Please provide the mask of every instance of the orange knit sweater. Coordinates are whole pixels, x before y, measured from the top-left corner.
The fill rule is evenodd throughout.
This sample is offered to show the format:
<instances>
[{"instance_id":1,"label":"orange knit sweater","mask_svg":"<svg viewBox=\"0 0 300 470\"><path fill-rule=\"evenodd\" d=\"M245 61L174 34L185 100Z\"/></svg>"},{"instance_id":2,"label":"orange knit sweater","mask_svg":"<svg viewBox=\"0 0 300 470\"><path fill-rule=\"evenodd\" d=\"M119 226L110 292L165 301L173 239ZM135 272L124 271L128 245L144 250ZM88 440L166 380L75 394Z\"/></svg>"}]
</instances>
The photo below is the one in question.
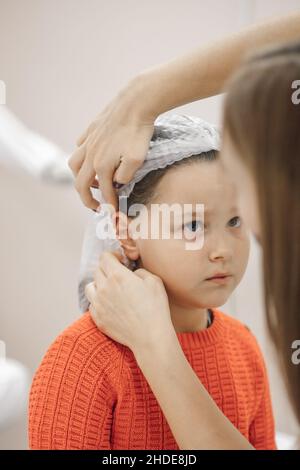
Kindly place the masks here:
<instances>
[{"instance_id":1,"label":"orange knit sweater","mask_svg":"<svg viewBox=\"0 0 300 470\"><path fill-rule=\"evenodd\" d=\"M155 397L137 364L133 353L126 347L110 339L98 330L87 311L81 318L63 332L49 348L35 375L30 393L29 416L29 440L31 449L130 449L179 450L175 440ZM241 323L213 308L213 324L208 328L199 332L177 333L183 351L201 381L222 411L249 441L258 449L275 449L274 428L268 382L264 362L255 338Z\"/></svg>"}]
</instances>

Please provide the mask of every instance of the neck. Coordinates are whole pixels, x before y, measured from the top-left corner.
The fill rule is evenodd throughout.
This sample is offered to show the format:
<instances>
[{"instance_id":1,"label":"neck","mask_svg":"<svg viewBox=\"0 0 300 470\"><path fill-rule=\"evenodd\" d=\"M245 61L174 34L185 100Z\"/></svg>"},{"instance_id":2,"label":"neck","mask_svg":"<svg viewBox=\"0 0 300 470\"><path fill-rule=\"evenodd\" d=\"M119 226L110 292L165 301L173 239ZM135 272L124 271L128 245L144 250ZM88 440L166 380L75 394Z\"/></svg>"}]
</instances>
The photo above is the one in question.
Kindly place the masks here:
<instances>
[{"instance_id":1,"label":"neck","mask_svg":"<svg viewBox=\"0 0 300 470\"><path fill-rule=\"evenodd\" d=\"M208 314L208 309L196 308L188 308L177 304L170 299L169 300L170 310L171 314L171 318L175 331L179 333L184 332L193 332L202 330L207 328Z\"/></svg>"}]
</instances>

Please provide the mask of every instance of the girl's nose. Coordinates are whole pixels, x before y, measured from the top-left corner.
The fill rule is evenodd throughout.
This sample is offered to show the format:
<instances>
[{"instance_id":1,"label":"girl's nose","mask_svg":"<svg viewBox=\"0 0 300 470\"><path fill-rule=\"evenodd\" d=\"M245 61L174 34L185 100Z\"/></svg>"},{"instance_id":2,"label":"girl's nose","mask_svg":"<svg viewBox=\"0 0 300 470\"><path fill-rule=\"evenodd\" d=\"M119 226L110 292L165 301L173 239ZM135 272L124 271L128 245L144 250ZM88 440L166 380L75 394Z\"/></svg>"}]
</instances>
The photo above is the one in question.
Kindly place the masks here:
<instances>
[{"instance_id":1,"label":"girl's nose","mask_svg":"<svg viewBox=\"0 0 300 470\"><path fill-rule=\"evenodd\" d=\"M215 252L210 254L210 256L209 256L211 261L214 261L222 259L229 259L230 257L227 252L223 251L218 251L220 252Z\"/></svg>"},{"instance_id":2,"label":"girl's nose","mask_svg":"<svg viewBox=\"0 0 300 470\"><path fill-rule=\"evenodd\" d=\"M209 259L212 261L216 261L222 259L227 260L231 258L232 256L232 251L229 246L223 243L220 239L219 243L212 246L209 252Z\"/></svg>"}]
</instances>

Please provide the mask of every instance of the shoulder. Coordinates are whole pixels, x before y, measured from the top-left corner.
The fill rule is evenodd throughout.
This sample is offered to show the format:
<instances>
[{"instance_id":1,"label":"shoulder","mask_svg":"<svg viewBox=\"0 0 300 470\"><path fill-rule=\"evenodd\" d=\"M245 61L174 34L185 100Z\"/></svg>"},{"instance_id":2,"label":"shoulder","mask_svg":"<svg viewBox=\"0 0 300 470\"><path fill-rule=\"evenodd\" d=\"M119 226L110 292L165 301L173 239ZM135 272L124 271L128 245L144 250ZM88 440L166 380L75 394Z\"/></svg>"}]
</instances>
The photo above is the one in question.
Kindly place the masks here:
<instances>
[{"instance_id":1,"label":"shoulder","mask_svg":"<svg viewBox=\"0 0 300 470\"><path fill-rule=\"evenodd\" d=\"M65 329L57 338L58 341L63 339L68 340L72 343L79 344L84 344L87 346L101 348L101 347L106 348L117 351L121 350L123 347L122 345L116 342L101 332L92 319L89 310L88 310L83 314L72 324Z\"/></svg>"},{"instance_id":2,"label":"shoulder","mask_svg":"<svg viewBox=\"0 0 300 470\"><path fill-rule=\"evenodd\" d=\"M124 346L114 341L101 332L93 322L89 312L87 311L77 320L63 331L54 341L50 346L44 356L36 374L40 377L47 377L50 373L55 374L67 373L70 372L75 378L81 374L93 371L94 374L99 374L100 378L102 372L113 379L118 373L120 369L124 350Z\"/></svg>"},{"instance_id":3,"label":"shoulder","mask_svg":"<svg viewBox=\"0 0 300 470\"><path fill-rule=\"evenodd\" d=\"M99 331L87 311L76 321L62 332L49 347L33 378L29 398L29 434L30 448L45 449L104 448L109 448L109 434L107 434L111 421L111 415L119 394L119 381L122 370L122 362L123 346L115 342ZM103 423L103 430L99 428L98 423Z\"/></svg>"}]
</instances>

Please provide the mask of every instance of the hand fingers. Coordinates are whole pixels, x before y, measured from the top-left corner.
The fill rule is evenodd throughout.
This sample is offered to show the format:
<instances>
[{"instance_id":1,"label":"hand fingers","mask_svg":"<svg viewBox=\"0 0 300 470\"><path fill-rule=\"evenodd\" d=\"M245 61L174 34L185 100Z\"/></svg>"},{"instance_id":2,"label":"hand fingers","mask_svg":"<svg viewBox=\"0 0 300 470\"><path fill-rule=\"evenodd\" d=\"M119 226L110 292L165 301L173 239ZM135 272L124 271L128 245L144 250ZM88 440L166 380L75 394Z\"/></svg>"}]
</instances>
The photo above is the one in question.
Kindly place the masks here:
<instances>
[{"instance_id":1,"label":"hand fingers","mask_svg":"<svg viewBox=\"0 0 300 470\"><path fill-rule=\"evenodd\" d=\"M114 181L122 184L127 183L131 180L136 172L140 167L143 163L149 149L149 145L154 129L154 122L141 126L137 129L134 130L133 138L134 145L132 145L132 151L130 148L124 149L124 155L121 152L120 163L114 174ZM127 136L128 142L123 142L123 145L127 144L131 145L131 140Z\"/></svg>"},{"instance_id":2,"label":"hand fingers","mask_svg":"<svg viewBox=\"0 0 300 470\"><path fill-rule=\"evenodd\" d=\"M85 141L89 133L88 134L88 129L86 129L77 140L76 143L77 146L81 146Z\"/></svg>"},{"instance_id":3,"label":"hand fingers","mask_svg":"<svg viewBox=\"0 0 300 470\"><path fill-rule=\"evenodd\" d=\"M95 305L94 300L96 297L96 290L94 284L95 283L91 283L87 285L85 289L87 298L89 299L90 303L89 307L89 311L93 320L97 327L103 331L103 327L101 322L101 318L99 310L99 308L96 309L94 306Z\"/></svg>"},{"instance_id":4,"label":"hand fingers","mask_svg":"<svg viewBox=\"0 0 300 470\"><path fill-rule=\"evenodd\" d=\"M145 269L141 268L140 268L134 271L135 276L136 275L142 279L146 279L152 277L154 277L154 275Z\"/></svg>"},{"instance_id":5,"label":"hand fingers","mask_svg":"<svg viewBox=\"0 0 300 470\"><path fill-rule=\"evenodd\" d=\"M113 169L111 168L105 169L99 168L96 169L96 170L103 197L107 204L111 204L116 212L118 209L118 198L115 190L113 186L113 180L112 182L113 173Z\"/></svg>"},{"instance_id":6,"label":"hand fingers","mask_svg":"<svg viewBox=\"0 0 300 470\"><path fill-rule=\"evenodd\" d=\"M131 157L121 157L121 160L119 165L114 174L113 179L116 182L120 184L125 184L129 182L131 180L138 169L142 164L144 160L145 159L137 158L135 159Z\"/></svg>"},{"instance_id":7,"label":"hand fingers","mask_svg":"<svg viewBox=\"0 0 300 470\"><path fill-rule=\"evenodd\" d=\"M121 260L121 256L115 252L105 252L101 255L99 265L101 267L103 274L107 277L112 274L117 275L124 276L133 275L133 274L126 266L122 264Z\"/></svg>"},{"instance_id":8,"label":"hand fingers","mask_svg":"<svg viewBox=\"0 0 300 470\"><path fill-rule=\"evenodd\" d=\"M86 285L85 290L86 297L87 297L90 303L89 307L89 311L94 322L99 329L105 334L106 330L103 324L103 315L105 312L105 308L104 306L101 310L101 303L97 302L97 290L95 285L94 282L93 282Z\"/></svg>"},{"instance_id":9,"label":"hand fingers","mask_svg":"<svg viewBox=\"0 0 300 470\"><path fill-rule=\"evenodd\" d=\"M85 154L85 150L86 150L85 146L82 146L73 153L69 159L68 164L73 173L75 177L75 187L81 195L82 189L84 192L84 183L85 182L81 183L81 174L79 177L79 173L84 165L84 168L83 178L86 179L88 178L84 175L86 173ZM94 204L91 191L90 191L86 198L88 205L88 207L96 209L99 205L98 201ZM90 173L89 182L90 180L89 186L93 187L97 189L99 188L98 180L95 178L95 174ZM81 184L83 184L83 189L81 188Z\"/></svg>"},{"instance_id":10,"label":"hand fingers","mask_svg":"<svg viewBox=\"0 0 300 470\"><path fill-rule=\"evenodd\" d=\"M83 164L76 178L75 183L75 187L79 193L80 196L84 204L89 208L96 210L100 203L95 199L94 199L90 188L91 184L93 184L95 180L95 174L93 166L90 161L86 159Z\"/></svg>"},{"instance_id":11,"label":"hand fingers","mask_svg":"<svg viewBox=\"0 0 300 470\"><path fill-rule=\"evenodd\" d=\"M97 290L99 287L103 287L107 279L100 266L98 266L95 271L94 278L94 282Z\"/></svg>"},{"instance_id":12,"label":"hand fingers","mask_svg":"<svg viewBox=\"0 0 300 470\"><path fill-rule=\"evenodd\" d=\"M96 296L96 290L94 282L90 282L92 283L88 283L85 287L85 294L91 305L92 303L93 305L94 300Z\"/></svg>"},{"instance_id":13,"label":"hand fingers","mask_svg":"<svg viewBox=\"0 0 300 470\"><path fill-rule=\"evenodd\" d=\"M118 251L111 251L107 252L110 253L119 260L119 262L123 264L123 259L122 254ZM103 253L100 257L101 260L103 255Z\"/></svg>"},{"instance_id":14,"label":"hand fingers","mask_svg":"<svg viewBox=\"0 0 300 470\"><path fill-rule=\"evenodd\" d=\"M81 168L85 158L86 150L85 146L81 146L73 152L68 161L68 165L72 172L75 177L76 177Z\"/></svg>"},{"instance_id":15,"label":"hand fingers","mask_svg":"<svg viewBox=\"0 0 300 470\"><path fill-rule=\"evenodd\" d=\"M94 188L99 189L99 183L97 178L96 177L90 185L90 186Z\"/></svg>"}]
</instances>

